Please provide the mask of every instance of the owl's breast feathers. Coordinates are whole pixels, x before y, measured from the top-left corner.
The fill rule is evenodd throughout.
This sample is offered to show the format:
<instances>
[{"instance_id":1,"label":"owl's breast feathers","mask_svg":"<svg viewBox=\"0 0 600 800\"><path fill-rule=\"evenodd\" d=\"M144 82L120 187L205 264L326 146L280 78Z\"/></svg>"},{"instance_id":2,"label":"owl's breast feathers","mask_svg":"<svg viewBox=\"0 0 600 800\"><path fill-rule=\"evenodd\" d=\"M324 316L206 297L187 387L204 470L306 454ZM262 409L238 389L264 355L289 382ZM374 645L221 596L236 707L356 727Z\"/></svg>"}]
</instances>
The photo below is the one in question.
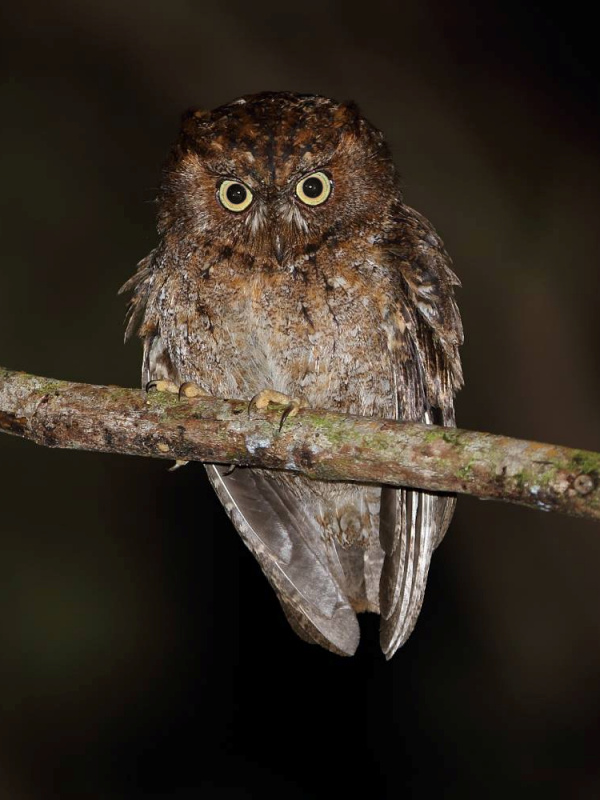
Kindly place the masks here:
<instances>
[{"instance_id":1,"label":"owl's breast feathers","mask_svg":"<svg viewBox=\"0 0 600 800\"><path fill-rule=\"evenodd\" d=\"M451 290L458 282L434 231L417 213L403 206L404 219L383 235L365 235L357 240L327 243L317 251L310 247L277 269L272 262L225 250L202 258L197 251L178 259L175 269L158 249L154 269L148 270L135 302L147 301L141 335L160 333L178 375L197 382L215 395L250 397L266 386L294 396L302 393L312 405L354 413L384 417L420 418L427 408L452 405L452 397L462 380L458 350L463 331Z\"/></svg>"}]
</instances>

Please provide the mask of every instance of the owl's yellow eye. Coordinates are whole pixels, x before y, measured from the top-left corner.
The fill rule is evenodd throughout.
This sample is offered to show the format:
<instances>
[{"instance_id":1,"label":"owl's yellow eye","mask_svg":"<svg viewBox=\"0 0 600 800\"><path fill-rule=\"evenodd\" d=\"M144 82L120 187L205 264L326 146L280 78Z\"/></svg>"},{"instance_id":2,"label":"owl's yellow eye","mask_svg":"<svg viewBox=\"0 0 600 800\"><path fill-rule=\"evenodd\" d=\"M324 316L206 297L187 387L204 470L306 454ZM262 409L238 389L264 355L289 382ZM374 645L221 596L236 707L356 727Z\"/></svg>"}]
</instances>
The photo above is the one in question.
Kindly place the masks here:
<instances>
[{"instance_id":1,"label":"owl's yellow eye","mask_svg":"<svg viewBox=\"0 0 600 800\"><path fill-rule=\"evenodd\" d=\"M306 204L312 206L316 206L321 204L327 200L331 193L332 187L332 181L322 172L315 172L302 179L296 186L296 194L301 201Z\"/></svg>"},{"instance_id":2,"label":"owl's yellow eye","mask_svg":"<svg viewBox=\"0 0 600 800\"><path fill-rule=\"evenodd\" d=\"M219 202L228 210L235 212L239 212L243 211L249 207L253 200L253 195L249 188L240 182L232 180L224 180L220 185L218 191Z\"/></svg>"}]
</instances>

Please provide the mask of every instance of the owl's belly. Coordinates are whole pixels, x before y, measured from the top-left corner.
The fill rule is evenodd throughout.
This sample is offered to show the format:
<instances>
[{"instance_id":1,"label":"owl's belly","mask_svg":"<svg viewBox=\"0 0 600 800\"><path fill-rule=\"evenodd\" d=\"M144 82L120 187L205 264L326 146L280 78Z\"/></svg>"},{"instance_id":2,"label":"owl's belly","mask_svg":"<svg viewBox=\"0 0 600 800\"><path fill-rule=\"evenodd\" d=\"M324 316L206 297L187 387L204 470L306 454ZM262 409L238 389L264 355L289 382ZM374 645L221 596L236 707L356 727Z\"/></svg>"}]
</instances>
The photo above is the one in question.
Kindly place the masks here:
<instances>
[{"instance_id":1,"label":"owl's belly","mask_svg":"<svg viewBox=\"0 0 600 800\"><path fill-rule=\"evenodd\" d=\"M368 293L349 293L342 287L325 290L322 281L319 286L291 285L297 292L290 291L289 283L256 280L235 291L210 292L214 303L210 310L202 302L170 308L161 322L161 334L178 382L194 381L211 394L222 397L249 399L263 389L272 388L291 396L302 395L313 406L372 416L395 417L396 409L391 359L380 311ZM384 556L379 541L380 487L319 482L300 477L269 475L268 480L280 482L303 508L309 509L320 529L325 550L333 543L343 590L356 611L379 611L379 582Z\"/></svg>"},{"instance_id":2,"label":"owl's belly","mask_svg":"<svg viewBox=\"0 0 600 800\"><path fill-rule=\"evenodd\" d=\"M196 312L196 325L187 331L188 348L169 347L172 360L182 378L195 381L211 393L219 396L249 398L264 388L271 388L292 396L303 395L311 405L339 410L344 412L385 417L395 417L395 392L392 364L379 309L367 296L350 294L342 288L328 289L321 281L318 286L291 284L287 275L285 281L256 278L240 291L222 295L218 308L209 312L203 307L204 321Z\"/></svg>"}]
</instances>

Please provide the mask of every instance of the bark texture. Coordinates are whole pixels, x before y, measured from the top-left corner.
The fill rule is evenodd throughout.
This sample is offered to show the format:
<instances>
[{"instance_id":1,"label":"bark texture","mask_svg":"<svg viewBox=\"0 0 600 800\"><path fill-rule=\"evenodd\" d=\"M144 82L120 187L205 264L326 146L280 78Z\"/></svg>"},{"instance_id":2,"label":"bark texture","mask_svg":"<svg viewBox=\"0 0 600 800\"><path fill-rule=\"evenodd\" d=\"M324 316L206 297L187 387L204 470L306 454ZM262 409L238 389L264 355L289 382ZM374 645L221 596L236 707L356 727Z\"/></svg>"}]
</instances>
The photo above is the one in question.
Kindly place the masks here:
<instances>
[{"instance_id":1,"label":"bark texture","mask_svg":"<svg viewBox=\"0 0 600 800\"><path fill-rule=\"evenodd\" d=\"M266 412L248 411L248 401L201 398L179 400L176 396L110 386L98 386L48 379L0 368L0 431L25 438L43 446L245 466L257 466L300 473L321 480L355 481L469 494L482 499L496 499L540 509L600 519L600 457L598 453L465 430L344 415L319 409L303 410L279 429L283 406L270 407Z\"/></svg>"}]
</instances>

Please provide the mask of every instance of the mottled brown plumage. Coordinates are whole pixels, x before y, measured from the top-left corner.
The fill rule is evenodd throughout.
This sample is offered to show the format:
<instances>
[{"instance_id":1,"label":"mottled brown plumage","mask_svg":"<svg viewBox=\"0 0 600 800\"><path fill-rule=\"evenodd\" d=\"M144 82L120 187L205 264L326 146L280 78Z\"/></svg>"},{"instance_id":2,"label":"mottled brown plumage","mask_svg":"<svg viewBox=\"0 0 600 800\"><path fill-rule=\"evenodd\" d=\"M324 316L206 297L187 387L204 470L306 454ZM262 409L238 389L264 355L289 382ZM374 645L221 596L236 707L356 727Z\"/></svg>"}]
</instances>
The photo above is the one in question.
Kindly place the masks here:
<instances>
[{"instance_id":1,"label":"mottled brown plumage","mask_svg":"<svg viewBox=\"0 0 600 800\"><path fill-rule=\"evenodd\" d=\"M315 405L350 413L454 425L453 396L463 381L458 351L463 332L452 290L458 283L439 237L426 219L403 203L399 179L382 135L362 117L356 107L317 96L286 93L266 93L242 98L213 112L188 112L165 169L159 197L159 244L124 288L134 289L127 334L137 328L144 341L143 380L191 381L214 396L250 398L267 387ZM290 623L303 638L343 654L353 654L360 639L356 611L381 612L381 646L388 659L409 636L421 607L431 555L444 534L453 512L454 498L417 491L320 482L256 469L225 470L209 465L208 476L234 524L275 589Z\"/></svg>"}]
</instances>

